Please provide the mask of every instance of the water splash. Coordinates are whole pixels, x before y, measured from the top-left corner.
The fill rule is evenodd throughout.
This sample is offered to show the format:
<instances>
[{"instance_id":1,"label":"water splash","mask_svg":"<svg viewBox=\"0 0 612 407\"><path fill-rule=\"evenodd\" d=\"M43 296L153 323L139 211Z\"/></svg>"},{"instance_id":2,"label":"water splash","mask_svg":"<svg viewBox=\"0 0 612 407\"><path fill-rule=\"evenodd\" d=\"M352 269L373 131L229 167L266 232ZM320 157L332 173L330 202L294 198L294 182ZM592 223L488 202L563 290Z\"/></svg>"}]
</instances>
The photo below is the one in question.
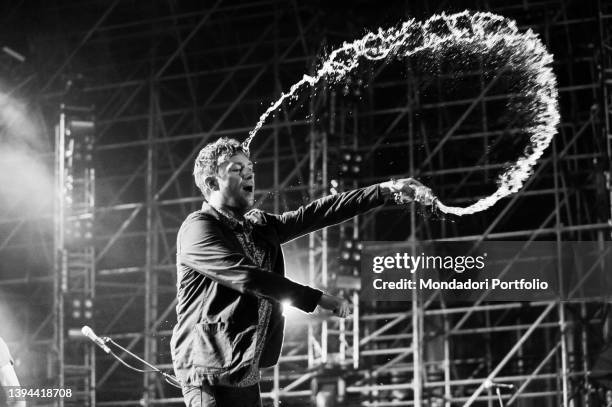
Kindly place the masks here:
<instances>
[{"instance_id":1,"label":"water splash","mask_svg":"<svg viewBox=\"0 0 612 407\"><path fill-rule=\"evenodd\" d=\"M519 92L528 101L533 113L529 122L524 124L523 130L529 137L529 142L521 156L497 180L498 189L494 193L466 207L454 207L445 205L437 199L435 205L442 212L460 216L475 213L489 208L502 198L519 191L532 172L533 167L551 142L560 119L558 108L558 94L555 77L550 66L552 58L536 34L529 30L520 33L514 21L491 13L465 11L460 13L435 15L422 23L413 19L404 22L398 27L372 32L353 42L346 42L340 47L331 52L314 76L305 75L266 110L243 143L246 150L271 113L278 109L285 100L294 98L301 92L323 80L333 84L341 81L363 61L375 61L392 57L403 58L422 52L433 52L446 45L457 45L470 47L485 55L496 54L507 60L506 69L519 71L531 79Z\"/></svg>"}]
</instances>

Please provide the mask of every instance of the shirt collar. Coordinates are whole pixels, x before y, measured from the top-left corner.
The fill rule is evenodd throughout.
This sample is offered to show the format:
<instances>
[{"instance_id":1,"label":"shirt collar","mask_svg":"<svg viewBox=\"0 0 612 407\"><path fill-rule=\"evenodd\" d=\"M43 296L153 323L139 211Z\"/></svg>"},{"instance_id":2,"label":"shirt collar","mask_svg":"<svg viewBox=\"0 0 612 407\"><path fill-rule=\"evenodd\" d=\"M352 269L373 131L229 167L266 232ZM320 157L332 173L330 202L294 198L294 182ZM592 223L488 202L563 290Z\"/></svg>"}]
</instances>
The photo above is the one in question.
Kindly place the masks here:
<instances>
[{"instance_id":1,"label":"shirt collar","mask_svg":"<svg viewBox=\"0 0 612 407\"><path fill-rule=\"evenodd\" d=\"M221 208L218 208L208 204L216 213L220 215L219 219L227 225L231 229L235 231L250 233L252 230L252 226L250 222L244 218L239 219L234 216L229 212Z\"/></svg>"}]
</instances>

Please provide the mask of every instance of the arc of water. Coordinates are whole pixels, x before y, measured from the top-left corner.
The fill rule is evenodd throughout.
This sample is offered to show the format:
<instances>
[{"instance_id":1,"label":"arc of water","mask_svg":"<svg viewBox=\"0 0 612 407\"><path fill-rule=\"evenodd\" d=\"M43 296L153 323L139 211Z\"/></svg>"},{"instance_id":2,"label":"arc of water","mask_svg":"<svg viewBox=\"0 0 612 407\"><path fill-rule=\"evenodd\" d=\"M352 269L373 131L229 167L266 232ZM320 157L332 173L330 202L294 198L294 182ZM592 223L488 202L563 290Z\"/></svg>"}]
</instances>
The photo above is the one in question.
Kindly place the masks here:
<instances>
[{"instance_id":1,"label":"arc of water","mask_svg":"<svg viewBox=\"0 0 612 407\"><path fill-rule=\"evenodd\" d=\"M464 11L460 13L435 15L424 22L411 19L394 28L380 29L352 42L346 42L340 47L332 51L314 75L305 75L285 92L263 113L243 144L247 152L251 142L271 113L278 109L285 100L295 98L298 93L317 84L322 78L331 83L340 82L364 60L374 61L392 57L406 57L422 52L432 52L447 44L457 44L474 47L484 53L509 53L509 66L522 70L534 80L534 85L522 90L531 100L536 113L531 122L525 125L524 130L529 136L529 143L522 156L499 177L497 191L467 207L448 206L435 199L436 205L440 211L460 216L475 213L489 208L499 200L519 190L532 173L532 169L547 148L555 134L560 118L558 110L558 94L555 77L550 66L552 58L536 34L531 31L519 32L515 21L490 13Z\"/></svg>"}]
</instances>

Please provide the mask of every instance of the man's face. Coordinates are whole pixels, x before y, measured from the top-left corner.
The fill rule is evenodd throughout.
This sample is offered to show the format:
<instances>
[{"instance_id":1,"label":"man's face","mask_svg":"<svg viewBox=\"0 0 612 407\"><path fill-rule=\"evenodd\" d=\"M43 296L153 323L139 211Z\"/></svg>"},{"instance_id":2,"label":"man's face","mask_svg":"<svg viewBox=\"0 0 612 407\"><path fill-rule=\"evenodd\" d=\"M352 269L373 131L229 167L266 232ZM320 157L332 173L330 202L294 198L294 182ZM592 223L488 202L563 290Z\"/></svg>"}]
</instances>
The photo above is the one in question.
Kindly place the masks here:
<instances>
[{"instance_id":1,"label":"man's face","mask_svg":"<svg viewBox=\"0 0 612 407\"><path fill-rule=\"evenodd\" d=\"M239 153L227 159L220 159L217 180L223 204L241 210L245 211L251 208L254 204L254 195L255 181L253 169L253 164L243 153Z\"/></svg>"}]
</instances>

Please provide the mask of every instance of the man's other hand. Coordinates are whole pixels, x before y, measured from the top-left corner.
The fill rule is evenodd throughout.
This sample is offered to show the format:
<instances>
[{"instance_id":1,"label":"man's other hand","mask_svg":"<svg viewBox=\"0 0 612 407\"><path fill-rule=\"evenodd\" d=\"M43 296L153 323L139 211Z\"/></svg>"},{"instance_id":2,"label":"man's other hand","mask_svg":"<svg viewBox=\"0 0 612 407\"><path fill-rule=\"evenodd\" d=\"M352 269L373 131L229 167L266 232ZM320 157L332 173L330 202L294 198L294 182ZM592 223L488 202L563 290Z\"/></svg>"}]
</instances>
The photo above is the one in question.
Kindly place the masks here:
<instances>
[{"instance_id":1,"label":"man's other hand","mask_svg":"<svg viewBox=\"0 0 612 407\"><path fill-rule=\"evenodd\" d=\"M318 306L323 309L331 311L335 315L341 318L346 318L351 314L350 305L348 301L342 298L323 293L319 301Z\"/></svg>"}]
</instances>

